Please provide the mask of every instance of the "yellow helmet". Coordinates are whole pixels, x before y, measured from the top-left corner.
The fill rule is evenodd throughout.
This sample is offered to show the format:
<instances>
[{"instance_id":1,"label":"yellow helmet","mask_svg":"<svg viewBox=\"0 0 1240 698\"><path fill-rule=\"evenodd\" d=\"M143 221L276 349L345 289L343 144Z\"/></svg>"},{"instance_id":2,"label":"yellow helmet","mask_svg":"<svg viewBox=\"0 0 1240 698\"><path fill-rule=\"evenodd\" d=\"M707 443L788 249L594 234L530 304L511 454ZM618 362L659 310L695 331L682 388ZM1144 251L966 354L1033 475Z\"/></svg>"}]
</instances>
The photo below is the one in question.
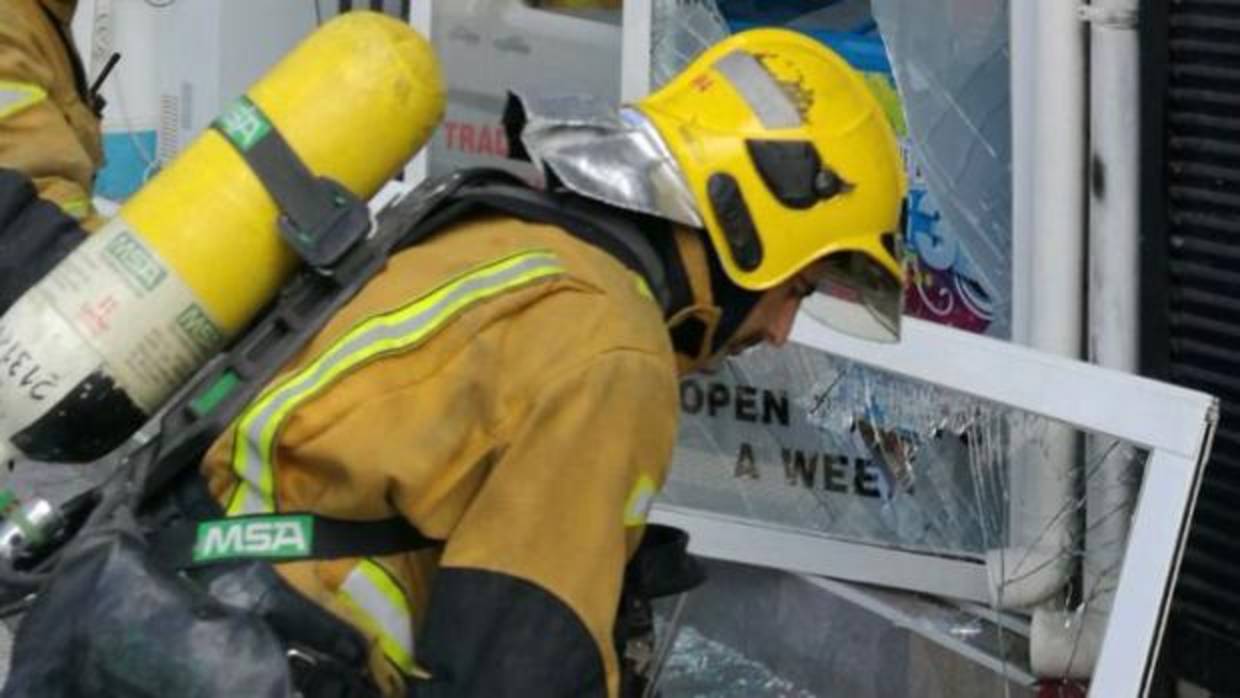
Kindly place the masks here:
<instances>
[{"instance_id":1,"label":"yellow helmet","mask_svg":"<svg viewBox=\"0 0 1240 698\"><path fill-rule=\"evenodd\" d=\"M778 29L757 29L736 34L706 51L666 86L633 106L650 121L678 164L725 271L738 286L756 291L777 285L823 257L845 285L882 286L888 305L902 295L903 275L897 249L905 188L904 170L897 140L882 108L859 74L827 46L797 32Z\"/></svg>"}]
</instances>

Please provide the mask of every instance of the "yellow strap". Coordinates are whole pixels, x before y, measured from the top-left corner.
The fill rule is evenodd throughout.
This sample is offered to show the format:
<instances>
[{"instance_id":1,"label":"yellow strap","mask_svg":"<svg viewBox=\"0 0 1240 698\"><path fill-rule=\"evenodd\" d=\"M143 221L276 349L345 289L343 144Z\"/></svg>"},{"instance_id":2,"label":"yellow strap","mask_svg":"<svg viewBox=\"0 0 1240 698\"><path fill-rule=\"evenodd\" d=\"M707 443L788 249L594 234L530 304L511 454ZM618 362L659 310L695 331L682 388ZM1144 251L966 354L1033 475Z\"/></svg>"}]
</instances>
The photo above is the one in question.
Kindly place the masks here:
<instances>
[{"instance_id":1,"label":"yellow strap","mask_svg":"<svg viewBox=\"0 0 1240 698\"><path fill-rule=\"evenodd\" d=\"M42 101L47 98L47 93L42 87L31 84L0 80L0 119L3 119Z\"/></svg>"},{"instance_id":2,"label":"yellow strap","mask_svg":"<svg viewBox=\"0 0 1240 698\"><path fill-rule=\"evenodd\" d=\"M418 670L414 661L413 621L410 605L403 590L383 567L371 559L363 559L353 570L343 582L337 593L338 599L351 611L353 616L361 625L378 638L380 648L391 663L407 675L414 675Z\"/></svg>"},{"instance_id":3,"label":"yellow strap","mask_svg":"<svg viewBox=\"0 0 1240 698\"><path fill-rule=\"evenodd\" d=\"M273 454L276 438L285 421L297 408L329 387L345 375L375 360L415 348L463 311L483 301L536 281L561 274L564 269L554 255L541 249L510 255L462 274L412 302L395 310L366 319L340 338L321 356L263 394L242 416L236 429L232 465L239 481L227 509L229 516L275 512Z\"/></svg>"}]
</instances>

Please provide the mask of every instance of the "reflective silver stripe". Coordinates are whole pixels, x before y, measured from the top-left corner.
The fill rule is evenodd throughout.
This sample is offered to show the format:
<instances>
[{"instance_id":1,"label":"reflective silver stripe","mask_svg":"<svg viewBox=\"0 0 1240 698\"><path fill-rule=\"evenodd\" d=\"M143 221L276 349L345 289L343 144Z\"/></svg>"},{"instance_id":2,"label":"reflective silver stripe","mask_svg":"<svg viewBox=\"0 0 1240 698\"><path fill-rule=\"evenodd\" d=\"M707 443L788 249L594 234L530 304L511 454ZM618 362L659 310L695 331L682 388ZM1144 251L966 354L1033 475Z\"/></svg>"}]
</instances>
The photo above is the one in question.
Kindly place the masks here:
<instances>
[{"instance_id":1,"label":"reflective silver stripe","mask_svg":"<svg viewBox=\"0 0 1240 698\"><path fill-rule=\"evenodd\" d=\"M40 101L46 98L46 91L38 86L6 81L0 81L0 118L4 118Z\"/></svg>"},{"instance_id":2,"label":"reflective silver stripe","mask_svg":"<svg viewBox=\"0 0 1240 698\"><path fill-rule=\"evenodd\" d=\"M750 53L740 50L734 50L716 62L713 68L726 77L742 96L767 129L795 128L804 125L796 105L766 68Z\"/></svg>"},{"instance_id":3,"label":"reflective silver stripe","mask_svg":"<svg viewBox=\"0 0 1240 698\"><path fill-rule=\"evenodd\" d=\"M0 113L4 113L7 109L12 107L22 100L26 99L28 95L11 90L0 89Z\"/></svg>"},{"instance_id":4,"label":"reflective silver stripe","mask_svg":"<svg viewBox=\"0 0 1240 698\"><path fill-rule=\"evenodd\" d=\"M403 592L392 578L376 563L367 559L361 561L345 579L339 590L353 610L363 615L358 620L378 635L380 646L386 656L399 668L407 674L412 674L414 667L414 643L412 629L412 614Z\"/></svg>"},{"instance_id":5,"label":"reflective silver stripe","mask_svg":"<svg viewBox=\"0 0 1240 698\"><path fill-rule=\"evenodd\" d=\"M297 407L351 369L387 354L411 349L470 305L533 281L562 273L563 267L552 253L533 251L504 258L451 281L408 305L394 311L368 319L352 330L322 356L258 399L240 419L234 451L234 469L241 482L228 508L228 516L274 512L274 476L270 457L280 425Z\"/></svg>"}]
</instances>

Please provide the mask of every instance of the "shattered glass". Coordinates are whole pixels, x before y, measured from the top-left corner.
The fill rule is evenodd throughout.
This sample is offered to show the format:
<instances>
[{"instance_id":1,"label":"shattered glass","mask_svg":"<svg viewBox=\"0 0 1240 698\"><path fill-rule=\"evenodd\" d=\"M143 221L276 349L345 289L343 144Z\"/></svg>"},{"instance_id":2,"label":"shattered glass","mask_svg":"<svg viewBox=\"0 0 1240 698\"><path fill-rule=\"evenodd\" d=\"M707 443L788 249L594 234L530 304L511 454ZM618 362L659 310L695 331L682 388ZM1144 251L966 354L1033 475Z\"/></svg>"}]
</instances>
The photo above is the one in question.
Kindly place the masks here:
<instances>
[{"instance_id":1,"label":"shattered glass","mask_svg":"<svg viewBox=\"0 0 1240 698\"><path fill-rule=\"evenodd\" d=\"M1010 669L1006 680L993 666L960 658L964 642L979 645L998 632L993 624L978 621L966 604L934 604L920 596L723 562L708 562L709 583L693 594L659 691L663 698L738 698L742 696L804 698L993 698L1006 693L1014 698L1033 698L1032 678ZM1028 653L1028 639L1020 636L1021 621L1005 615L1006 648L1012 658ZM876 614L877 604L888 606L882 615ZM854 591L847 594L835 593L843 587Z\"/></svg>"},{"instance_id":2,"label":"shattered glass","mask_svg":"<svg viewBox=\"0 0 1240 698\"><path fill-rule=\"evenodd\" d=\"M686 627L677 636L673 652L665 669L661 687L661 695L667 698L692 696L696 698L818 698L813 694L797 687L789 681L774 674L769 667L743 654L727 644L711 639L692 627Z\"/></svg>"},{"instance_id":3,"label":"shattered glass","mask_svg":"<svg viewBox=\"0 0 1240 698\"><path fill-rule=\"evenodd\" d=\"M1006 339L1011 333L1014 258L1012 252L1011 119L1008 0L872 0L871 6L887 48L909 130L908 145L913 151L911 179L909 247L917 252L912 304L924 318Z\"/></svg>"},{"instance_id":4,"label":"shattered glass","mask_svg":"<svg viewBox=\"0 0 1240 698\"><path fill-rule=\"evenodd\" d=\"M716 374L688 378L681 385L682 430L675 460L661 500L664 505L742 519L750 524L957 561L984 578L991 597L954 600L949 613L922 608L905 623L968 654L990 657L988 666L1015 675L1083 678L1092 670L1123 553L1146 453L1120 441L1087 437L1059 423L942 388L880 371L807 347L794 345L778 350L754 350ZM915 568L909 568L907 590L923 591ZM1023 620L1012 625L1010 611Z\"/></svg>"},{"instance_id":5,"label":"shattered glass","mask_svg":"<svg viewBox=\"0 0 1240 698\"><path fill-rule=\"evenodd\" d=\"M698 55L731 33L727 24L714 0L653 0L652 10L651 63L651 92L664 85Z\"/></svg>"}]
</instances>

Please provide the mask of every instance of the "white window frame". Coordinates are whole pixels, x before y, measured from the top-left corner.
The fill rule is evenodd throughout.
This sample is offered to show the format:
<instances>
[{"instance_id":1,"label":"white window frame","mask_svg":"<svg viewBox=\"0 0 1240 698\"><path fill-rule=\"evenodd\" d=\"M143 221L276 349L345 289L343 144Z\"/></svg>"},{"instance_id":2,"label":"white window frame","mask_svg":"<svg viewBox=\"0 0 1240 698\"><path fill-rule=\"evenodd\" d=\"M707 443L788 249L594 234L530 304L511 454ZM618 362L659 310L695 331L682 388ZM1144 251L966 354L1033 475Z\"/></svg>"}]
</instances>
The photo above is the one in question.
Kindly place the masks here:
<instances>
[{"instance_id":1,"label":"white window frame","mask_svg":"<svg viewBox=\"0 0 1240 698\"><path fill-rule=\"evenodd\" d=\"M1208 395L917 320L906 318L902 343L877 344L842 335L801 314L792 337L800 344L891 373L1069 424L1085 432L1123 440L1148 451L1145 475L1132 522L1128 548L1141 552L1125 556L1091 690L1097 696L1147 696L1203 470L1218 418L1218 400ZM985 564L845 542L715 514L657 505L650 520L686 528L692 536L691 550L701 555L794 571L907 588L914 577L946 596L975 597L986 582Z\"/></svg>"}]
</instances>

